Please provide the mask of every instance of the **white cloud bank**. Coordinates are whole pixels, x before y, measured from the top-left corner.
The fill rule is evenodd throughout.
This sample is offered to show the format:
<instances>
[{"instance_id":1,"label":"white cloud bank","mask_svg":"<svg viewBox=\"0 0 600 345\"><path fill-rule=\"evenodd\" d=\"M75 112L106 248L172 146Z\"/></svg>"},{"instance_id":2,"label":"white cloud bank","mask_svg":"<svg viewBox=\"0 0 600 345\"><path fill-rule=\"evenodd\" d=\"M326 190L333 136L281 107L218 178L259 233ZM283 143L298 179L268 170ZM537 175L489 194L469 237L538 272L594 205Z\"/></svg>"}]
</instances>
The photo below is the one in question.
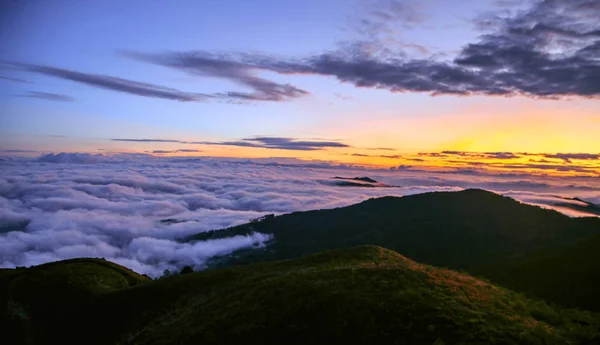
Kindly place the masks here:
<instances>
[{"instance_id":1,"label":"white cloud bank","mask_svg":"<svg viewBox=\"0 0 600 345\"><path fill-rule=\"evenodd\" d=\"M262 245L270 239L266 234L258 234L192 243L180 243L176 239L195 233L236 225L268 213L280 214L294 211L345 206L373 197L388 195L406 195L439 190L449 191L467 188L483 188L511 196L525 202L549 206L557 202L578 202L564 200L559 197L577 197L594 202L600 202L600 182L593 178L572 178L487 175L469 175L404 171L369 170L342 167L332 167L325 164L297 164L293 161L198 158L191 159L146 157L142 155L113 157L70 154L47 156L39 160L11 160L0 162L0 267L29 266L51 261L77 257L102 257L155 277L166 269L177 270L188 264L200 270L209 258L242 248ZM356 188L335 186L322 182L335 176L368 176L386 184L402 186L397 188ZM188 222L160 222L170 218Z\"/></svg>"}]
</instances>

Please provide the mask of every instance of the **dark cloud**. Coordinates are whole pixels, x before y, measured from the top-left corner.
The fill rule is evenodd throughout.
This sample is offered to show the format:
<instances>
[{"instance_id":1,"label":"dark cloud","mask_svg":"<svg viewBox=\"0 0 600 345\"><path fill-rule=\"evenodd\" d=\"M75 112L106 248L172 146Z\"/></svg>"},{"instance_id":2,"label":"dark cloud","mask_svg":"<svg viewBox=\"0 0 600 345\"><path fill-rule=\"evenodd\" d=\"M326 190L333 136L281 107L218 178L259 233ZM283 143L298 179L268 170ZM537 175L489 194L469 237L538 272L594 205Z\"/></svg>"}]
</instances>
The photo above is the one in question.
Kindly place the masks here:
<instances>
[{"instance_id":1,"label":"dark cloud","mask_svg":"<svg viewBox=\"0 0 600 345\"><path fill-rule=\"evenodd\" d=\"M33 91L27 91L27 93L19 95L20 97L24 97L35 98L54 101L67 102L71 102L75 100L74 98L67 95L60 94L54 93L43 92Z\"/></svg>"},{"instance_id":2,"label":"dark cloud","mask_svg":"<svg viewBox=\"0 0 600 345\"><path fill-rule=\"evenodd\" d=\"M308 141L291 138L275 137L256 137L254 138L247 138L239 141L221 142L198 142L199 144L218 145L234 146L251 147L272 149L293 150L303 151L320 150L326 148L341 148L350 147L349 145L335 141Z\"/></svg>"},{"instance_id":3,"label":"dark cloud","mask_svg":"<svg viewBox=\"0 0 600 345\"><path fill-rule=\"evenodd\" d=\"M468 158L489 159L513 159L520 158L520 156L514 153L510 152L479 152L459 151L447 150L440 153L436 152L427 153L425 152L419 153L420 156L425 156L441 158L442 157L456 156Z\"/></svg>"},{"instance_id":4,"label":"dark cloud","mask_svg":"<svg viewBox=\"0 0 600 345\"><path fill-rule=\"evenodd\" d=\"M160 154L179 153L189 153L202 152L201 150L189 149L178 149L176 150L156 150L150 151L150 153L155 154Z\"/></svg>"},{"instance_id":5,"label":"dark cloud","mask_svg":"<svg viewBox=\"0 0 600 345\"><path fill-rule=\"evenodd\" d=\"M48 66L20 63L10 64L20 70L54 77L81 83L100 88L147 97L189 102L217 100L240 102L247 101L284 101L307 95L309 92L297 88L289 84L281 84L252 75L253 67L243 63L224 59L220 61L218 56L207 53L176 53L156 55L133 53L123 53L126 55L141 60L181 70L195 75L222 78L226 79L250 88L253 92L244 92L234 91L211 94L191 93L164 86L136 81L107 75L91 74ZM34 92L23 96L42 98L44 93L38 93Z\"/></svg>"},{"instance_id":6,"label":"dark cloud","mask_svg":"<svg viewBox=\"0 0 600 345\"><path fill-rule=\"evenodd\" d=\"M467 156L468 154L468 152L458 151L453 151L445 150L447 151L442 151L442 154L450 155Z\"/></svg>"},{"instance_id":7,"label":"dark cloud","mask_svg":"<svg viewBox=\"0 0 600 345\"><path fill-rule=\"evenodd\" d=\"M435 157L439 158L442 157L447 157L447 155L437 152L421 152L417 154L420 156Z\"/></svg>"},{"instance_id":8,"label":"dark cloud","mask_svg":"<svg viewBox=\"0 0 600 345\"><path fill-rule=\"evenodd\" d=\"M308 94L309 92L297 88L289 84L282 84L257 77L253 73L256 69L252 65L231 59L226 55L221 55L204 52L173 53L157 54L145 54L129 52L124 52L123 55L142 61L177 69L193 75L207 77L213 77L225 79L249 88L253 92L240 92L234 91L216 94L217 97L243 101L282 101L297 98Z\"/></svg>"},{"instance_id":9,"label":"dark cloud","mask_svg":"<svg viewBox=\"0 0 600 345\"><path fill-rule=\"evenodd\" d=\"M490 19L487 33L463 47L451 62L430 58L409 59L406 54L382 45L381 36L395 36L396 25L411 25L423 22L426 17L421 2L390 0L379 2L362 13L366 16L360 21L365 34L351 42L341 42L341 48L302 58L285 58L249 53L171 52L151 54L135 52L123 52L127 57L179 70L197 76L226 79L244 87L250 91L230 91L210 95L186 92L163 86L139 82L111 76L90 74L47 66L24 64L13 64L17 69L73 81L97 87L141 96L183 101L219 100L236 102L253 101L286 101L306 95L310 92L288 84L280 83L257 76L258 72L267 71L283 74L303 74L329 76L358 87L384 89L394 92L424 92L433 95L490 95L552 98L574 96L593 98L600 96L600 0L545 0L534 2L523 11L507 11ZM427 48L397 41L397 46L427 54ZM497 4L504 5L513 1L499 0ZM241 145L252 146L244 141Z\"/></svg>"},{"instance_id":10,"label":"dark cloud","mask_svg":"<svg viewBox=\"0 0 600 345\"><path fill-rule=\"evenodd\" d=\"M255 89L259 95L270 95L280 88L265 80L253 80L248 73L253 70L265 70L285 74L304 74L332 76L343 82L350 83L358 87L385 89L395 92L425 92L434 95L483 95L522 96L552 98L564 96L600 97L600 89L600 0L547 0L537 2L528 9L499 19L497 27L492 33L482 35L478 41L464 46L453 61L446 62L433 59L408 59L401 54L369 54L364 42L357 42L342 49L304 58L286 59L257 54L213 54L201 52L171 53L156 55L135 55L140 59L202 75L217 76L239 81ZM267 98L289 97L288 92L283 91ZM286 89L295 96L303 92ZM380 12L379 17L389 17L390 13Z\"/></svg>"},{"instance_id":11,"label":"dark cloud","mask_svg":"<svg viewBox=\"0 0 600 345\"><path fill-rule=\"evenodd\" d=\"M0 150L0 152L7 153L34 153L39 151L31 150L13 149L7 149L5 150Z\"/></svg>"},{"instance_id":12,"label":"dark cloud","mask_svg":"<svg viewBox=\"0 0 600 345\"><path fill-rule=\"evenodd\" d=\"M198 152L202 152L201 150L191 149L180 149L176 150L176 152L187 153Z\"/></svg>"},{"instance_id":13,"label":"dark cloud","mask_svg":"<svg viewBox=\"0 0 600 345\"><path fill-rule=\"evenodd\" d=\"M179 140L163 139L139 139L119 138L112 138L111 141L133 142L152 142L171 143L186 143L184 142Z\"/></svg>"},{"instance_id":14,"label":"dark cloud","mask_svg":"<svg viewBox=\"0 0 600 345\"><path fill-rule=\"evenodd\" d=\"M600 64L597 59L597 45L600 38L600 2L596 0L574 0L570 1L546 0L536 3L527 11L503 20L497 32L483 36L480 42L466 46L455 62L459 66L475 69L492 76L494 84L485 91L501 94L512 94L519 93L536 96L554 96L573 95L597 97L600 92Z\"/></svg>"},{"instance_id":15,"label":"dark cloud","mask_svg":"<svg viewBox=\"0 0 600 345\"><path fill-rule=\"evenodd\" d=\"M511 152L485 152L486 158L505 159L513 159L520 158L520 156L515 154Z\"/></svg>"},{"instance_id":16,"label":"dark cloud","mask_svg":"<svg viewBox=\"0 0 600 345\"><path fill-rule=\"evenodd\" d=\"M453 168L448 172L451 173L459 173L465 175L484 175L487 173L484 171L471 168Z\"/></svg>"},{"instance_id":17,"label":"dark cloud","mask_svg":"<svg viewBox=\"0 0 600 345\"><path fill-rule=\"evenodd\" d=\"M532 169L547 170L552 170L558 172L566 172L589 173L598 173L597 169L581 166L570 165L546 164L540 164L530 163L528 164L505 164L496 166L505 169L512 169L516 170L521 169L526 169L528 170Z\"/></svg>"},{"instance_id":18,"label":"dark cloud","mask_svg":"<svg viewBox=\"0 0 600 345\"><path fill-rule=\"evenodd\" d=\"M364 157L386 158L389 159L399 159L404 157L400 155L372 155L368 154L354 153L355 154L351 154L351 156Z\"/></svg>"},{"instance_id":19,"label":"dark cloud","mask_svg":"<svg viewBox=\"0 0 600 345\"><path fill-rule=\"evenodd\" d=\"M460 171L464 171L465 167L468 170L475 168L482 170L474 170L479 174L487 174L491 171L504 171L508 170L521 171L525 171L529 174L553 174L565 172L573 172L578 173L578 176L598 176L600 170L592 164L578 164L577 160L600 160L600 154L590 154L586 153L572 154L566 154L562 153L554 154L537 154L522 152L517 153L509 152L480 152L458 151L447 150L440 152L422 152L417 155L421 157L432 157L426 160L420 158L406 157L402 157L403 160L410 161L429 162L434 161L441 162L454 172ZM527 159L527 162L521 162L520 158ZM557 162L556 159L564 160L564 163ZM418 166L423 167L429 166L426 163Z\"/></svg>"},{"instance_id":20,"label":"dark cloud","mask_svg":"<svg viewBox=\"0 0 600 345\"><path fill-rule=\"evenodd\" d=\"M126 93L145 97L158 98L186 102L201 101L211 97L210 95L186 92L163 86L135 81L111 76L95 74L91 74L65 69L41 65L25 64L14 64L15 67L25 71L72 81L104 89Z\"/></svg>"},{"instance_id":21,"label":"dark cloud","mask_svg":"<svg viewBox=\"0 0 600 345\"><path fill-rule=\"evenodd\" d=\"M600 154L592 154L582 153L574 154L562 153L559 153L555 154L544 154L543 156L546 158L552 158L564 160L566 162L570 163L572 159L581 160L600 160Z\"/></svg>"},{"instance_id":22,"label":"dark cloud","mask_svg":"<svg viewBox=\"0 0 600 345\"><path fill-rule=\"evenodd\" d=\"M132 139L116 138L110 139L112 141L137 142L177 143L195 145L208 145L231 146L262 148L271 149L294 150L301 151L320 150L326 148L338 148L351 147L348 145L337 141L311 140L303 140L294 138L274 137L255 137L253 138L247 138L235 141L221 141L217 142L205 141L186 141L167 139ZM177 152L199 152L192 150L185 151L183 150L177 150ZM164 153L171 153L174 151L165 151Z\"/></svg>"}]
</instances>

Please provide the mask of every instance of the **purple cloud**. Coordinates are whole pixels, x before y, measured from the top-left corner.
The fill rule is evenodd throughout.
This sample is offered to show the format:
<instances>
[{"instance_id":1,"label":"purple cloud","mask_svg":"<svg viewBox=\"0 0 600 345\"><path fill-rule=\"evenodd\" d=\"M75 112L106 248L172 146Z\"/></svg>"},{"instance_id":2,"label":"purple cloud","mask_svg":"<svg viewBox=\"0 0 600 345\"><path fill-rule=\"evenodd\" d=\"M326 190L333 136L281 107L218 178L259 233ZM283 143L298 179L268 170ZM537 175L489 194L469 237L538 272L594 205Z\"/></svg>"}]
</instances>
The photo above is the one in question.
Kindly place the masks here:
<instances>
[{"instance_id":1,"label":"purple cloud","mask_svg":"<svg viewBox=\"0 0 600 345\"><path fill-rule=\"evenodd\" d=\"M184 92L176 89L154 84L140 82L122 78L104 75L86 73L54 67L41 65L18 63L13 66L27 72L35 73L67 80L84 84L95 87L139 96L188 102L205 100L212 97L204 94Z\"/></svg>"},{"instance_id":2,"label":"purple cloud","mask_svg":"<svg viewBox=\"0 0 600 345\"><path fill-rule=\"evenodd\" d=\"M300 96L306 92L252 77L251 71L262 70L291 75L296 74L331 76L357 87L384 89L394 92L424 92L433 95L474 95L519 96L551 98L570 96L593 98L600 97L600 63L597 58L600 50L600 9L596 0L578 0L566 1L546 0L534 3L527 10L518 12L508 17L499 19L492 33L484 34L475 41L463 47L453 61L442 61L432 58L410 59L400 53L388 52L371 53L372 48L380 49L377 42L354 41L341 49L301 58L283 58L260 54L216 54L205 52L178 52L158 54L128 53L138 59L160 65L167 66L194 74L228 78L250 87L257 91L247 97L259 97L275 99ZM393 6L400 9L392 12L380 12L379 21L393 20L398 13L406 20L414 17L403 2L392 1ZM554 53L558 47L562 53Z\"/></svg>"},{"instance_id":3,"label":"purple cloud","mask_svg":"<svg viewBox=\"0 0 600 345\"><path fill-rule=\"evenodd\" d=\"M27 91L27 93L19 95L21 97L35 98L54 101L65 102L71 102L75 100L73 97L61 94L45 92L31 91Z\"/></svg>"}]
</instances>

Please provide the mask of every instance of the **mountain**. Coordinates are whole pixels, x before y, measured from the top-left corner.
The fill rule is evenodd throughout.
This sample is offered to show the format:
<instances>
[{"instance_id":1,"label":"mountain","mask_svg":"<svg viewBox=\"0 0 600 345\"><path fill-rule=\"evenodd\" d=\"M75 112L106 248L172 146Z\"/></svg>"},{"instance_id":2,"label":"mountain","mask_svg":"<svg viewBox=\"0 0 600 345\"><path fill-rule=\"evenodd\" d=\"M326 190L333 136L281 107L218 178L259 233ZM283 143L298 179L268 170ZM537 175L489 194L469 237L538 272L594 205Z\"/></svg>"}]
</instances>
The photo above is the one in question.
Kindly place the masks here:
<instances>
[{"instance_id":1,"label":"mountain","mask_svg":"<svg viewBox=\"0 0 600 345\"><path fill-rule=\"evenodd\" d=\"M18 305L22 323L37 324L33 333L13 334L19 324L15 323L2 334L12 344L22 343L53 344L272 344L360 344L383 343L406 344L595 344L600 340L598 315L555 307L460 273L417 263L392 251L372 245L325 252L291 260L185 274L152 281L112 264L98 260L68 261L24 269L1 271L3 286L11 292L3 296L9 305ZM43 305L67 305L67 310L46 315L30 312ZM24 285L13 286L24 280L33 295L12 295ZM72 295L69 291L83 292Z\"/></svg>"},{"instance_id":2,"label":"mountain","mask_svg":"<svg viewBox=\"0 0 600 345\"><path fill-rule=\"evenodd\" d=\"M600 217L572 218L554 211L521 203L513 199L482 190L467 190L459 192L437 192L401 197L386 197L373 199L354 205L335 209L298 212L280 216L269 216L257 221L226 229L201 233L185 239L191 241L259 232L272 234L274 238L264 249L243 249L225 257L215 258L209 267L222 267L293 258L323 250L360 245L378 245L398 252L418 262L464 271L491 279L495 283L567 306L600 311L600 296L594 293L600 285L597 254L600 250L600 243L581 240L591 236L600 235ZM561 261L564 255L571 261Z\"/></svg>"},{"instance_id":3,"label":"mountain","mask_svg":"<svg viewBox=\"0 0 600 345\"><path fill-rule=\"evenodd\" d=\"M352 178L335 176L334 179L350 180L359 181L370 183L377 183L377 181L368 177L364 176L365 177L356 177Z\"/></svg>"},{"instance_id":4,"label":"mountain","mask_svg":"<svg viewBox=\"0 0 600 345\"><path fill-rule=\"evenodd\" d=\"M474 272L480 275L484 275L495 282L499 282L504 286L541 298L570 307L577 307L600 312L600 299L598 295L600 288L600 236L597 235L555 248L547 248L479 268Z\"/></svg>"},{"instance_id":5,"label":"mountain","mask_svg":"<svg viewBox=\"0 0 600 345\"><path fill-rule=\"evenodd\" d=\"M344 187L365 187L369 188L384 187L398 187L396 186L391 186L377 181L368 177L356 177L352 178L336 176L332 178L334 185Z\"/></svg>"},{"instance_id":6,"label":"mountain","mask_svg":"<svg viewBox=\"0 0 600 345\"><path fill-rule=\"evenodd\" d=\"M235 252L230 256L216 260L212 265L217 267L292 258L325 250L360 245L378 245L401 253L419 262L456 269L466 270L516 255L533 251L541 247L550 247L570 243L580 238L600 233L600 218L572 218L554 211L521 203L513 199L482 190L473 189L457 192L434 192L401 197L386 197L371 199L351 206L333 209L299 212L273 217L265 217L263 221L256 221L230 228L196 234L184 240L191 241L250 234L256 232L273 234L274 239L263 249L248 249Z\"/></svg>"}]
</instances>

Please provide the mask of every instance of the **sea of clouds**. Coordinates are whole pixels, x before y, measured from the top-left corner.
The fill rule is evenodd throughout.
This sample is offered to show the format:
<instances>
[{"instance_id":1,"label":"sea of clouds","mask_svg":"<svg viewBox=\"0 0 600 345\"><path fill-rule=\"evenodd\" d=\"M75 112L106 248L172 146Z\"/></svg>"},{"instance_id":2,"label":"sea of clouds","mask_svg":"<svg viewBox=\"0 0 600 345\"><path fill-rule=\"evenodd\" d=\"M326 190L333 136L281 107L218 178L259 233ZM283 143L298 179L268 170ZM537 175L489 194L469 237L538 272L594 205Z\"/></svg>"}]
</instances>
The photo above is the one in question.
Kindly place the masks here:
<instances>
[{"instance_id":1,"label":"sea of clouds","mask_svg":"<svg viewBox=\"0 0 600 345\"><path fill-rule=\"evenodd\" d=\"M242 248L263 245L271 239L268 235L259 233L222 239L187 243L178 240L188 235L243 223L266 214L280 214L295 211L338 207L353 204L369 198L390 195L400 196L433 191L452 191L467 188L483 188L516 198L521 201L547 207L559 202L579 203L560 199L564 197L577 197L600 204L600 180L588 177L537 177L522 175L501 175L462 173L438 173L404 170L380 170L306 163L300 161L271 159L161 158L149 156L101 156L82 154L61 154L32 159L4 158L0 160L0 267L27 266L76 257L102 257L156 278L167 269L173 271L188 265L200 270L210 257L227 254ZM367 176L396 187L390 188L337 187L331 180L333 176ZM560 207L561 211L575 217L583 214ZM166 219L174 219L181 222L160 222Z\"/></svg>"}]
</instances>

